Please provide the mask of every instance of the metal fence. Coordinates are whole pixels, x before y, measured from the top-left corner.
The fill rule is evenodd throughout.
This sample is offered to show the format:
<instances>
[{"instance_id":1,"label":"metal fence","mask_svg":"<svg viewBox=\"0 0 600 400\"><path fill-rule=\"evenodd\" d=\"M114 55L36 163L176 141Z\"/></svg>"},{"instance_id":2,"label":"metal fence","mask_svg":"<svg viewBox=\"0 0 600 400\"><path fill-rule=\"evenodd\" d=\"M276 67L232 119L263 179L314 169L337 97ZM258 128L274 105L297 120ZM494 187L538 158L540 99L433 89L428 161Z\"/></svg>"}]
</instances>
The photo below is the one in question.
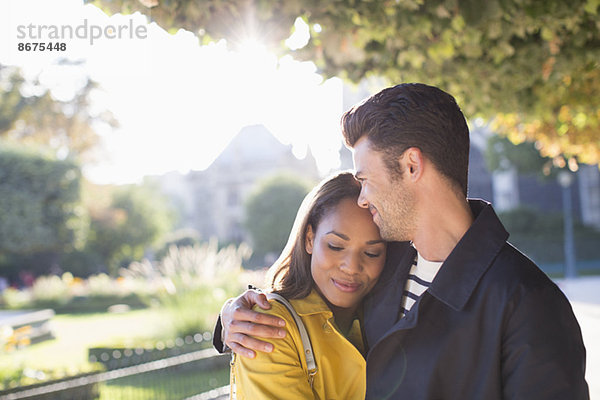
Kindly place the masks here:
<instances>
[{"instance_id":1,"label":"metal fence","mask_svg":"<svg viewBox=\"0 0 600 400\"><path fill-rule=\"evenodd\" d=\"M34 399L39 400L87 399L114 400L168 400L199 399L204 400L221 398L228 393L227 383L229 382L229 356L217 354L213 349L204 349L103 372L86 374L71 378L8 390L0 392L0 400ZM124 356L118 355L121 361Z\"/></svg>"}]
</instances>

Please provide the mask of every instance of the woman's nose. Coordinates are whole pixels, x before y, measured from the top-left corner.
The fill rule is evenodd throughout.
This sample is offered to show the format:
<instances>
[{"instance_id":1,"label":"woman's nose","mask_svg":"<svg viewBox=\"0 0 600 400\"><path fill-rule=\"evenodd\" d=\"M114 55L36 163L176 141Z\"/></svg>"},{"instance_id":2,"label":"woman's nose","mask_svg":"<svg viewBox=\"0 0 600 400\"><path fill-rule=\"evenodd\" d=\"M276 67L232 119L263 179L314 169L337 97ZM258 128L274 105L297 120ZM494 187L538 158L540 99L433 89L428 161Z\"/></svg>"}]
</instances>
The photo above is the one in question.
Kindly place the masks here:
<instances>
[{"instance_id":1,"label":"woman's nose","mask_svg":"<svg viewBox=\"0 0 600 400\"><path fill-rule=\"evenodd\" d=\"M362 268L360 257L360 254L353 252L349 252L345 257L341 265L340 269L345 272L349 274L354 274L360 272Z\"/></svg>"}]
</instances>

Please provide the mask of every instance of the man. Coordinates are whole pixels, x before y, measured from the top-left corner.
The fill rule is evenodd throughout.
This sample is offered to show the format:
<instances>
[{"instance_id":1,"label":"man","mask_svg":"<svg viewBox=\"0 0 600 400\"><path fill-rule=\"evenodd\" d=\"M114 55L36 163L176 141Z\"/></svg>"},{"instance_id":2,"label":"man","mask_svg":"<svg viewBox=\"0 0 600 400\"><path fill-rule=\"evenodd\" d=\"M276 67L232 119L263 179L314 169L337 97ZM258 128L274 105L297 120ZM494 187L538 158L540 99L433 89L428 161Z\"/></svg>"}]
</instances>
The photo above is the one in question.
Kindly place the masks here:
<instances>
[{"instance_id":1,"label":"man","mask_svg":"<svg viewBox=\"0 0 600 400\"><path fill-rule=\"evenodd\" d=\"M362 186L359 205L370 210L383 238L390 241L387 265L378 283L364 302L364 329L368 347L367 362L367 399L589 399L585 376L585 351L579 326L565 297L557 287L532 261L506 242L508 235L489 203L478 200L467 200L469 134L465 119L453 97L437 88L421 84L402 84L379 92L346 113L342 119L342 129L347 145L354 150L355 176ZM224 307L225 343L240 354L252 356L249 349L269 351L267 344L249 336L274 337L281 333L276 320L249 310L251 303L265 304L261 295L250 291Z\"/></svg>"}]
</instances>

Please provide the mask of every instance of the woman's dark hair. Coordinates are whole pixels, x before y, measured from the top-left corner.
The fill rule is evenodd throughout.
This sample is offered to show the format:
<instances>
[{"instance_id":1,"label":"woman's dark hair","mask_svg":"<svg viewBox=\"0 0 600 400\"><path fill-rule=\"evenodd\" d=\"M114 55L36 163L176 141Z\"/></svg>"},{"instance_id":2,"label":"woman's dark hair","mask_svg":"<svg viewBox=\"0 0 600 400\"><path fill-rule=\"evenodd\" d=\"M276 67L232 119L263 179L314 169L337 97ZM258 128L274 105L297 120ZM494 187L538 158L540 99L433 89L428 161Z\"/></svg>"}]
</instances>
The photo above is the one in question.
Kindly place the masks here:
<instances>
[{"instance_id":1,"label":"woman's dark hair","mask_svg":"<svg viewBox=\"0 0 600 400\"><path fill-rule=\"evenodd\" d=\"M398 158L410 147L417 147L434 164L438 171L448 179L467 196L467 190L469 151L469 130L464 116L453 96L435 87L417 83L408 83L387 88L368 98L345 113L342 117L342 131L347 145L351 147L363 136L368 137L371 148L382 153L386 166L393 176L399 176Z\"/></svg>"},{"instance_id":2,"label":"woman's dark hair","mask_svg":"<svg viewBox=\"0 0 600 400\"><path fill-rule=\"evenodd\" d=\"M361 190L360 185L350 172L343 172L324 180L305 197L299 209L287 243L279 258L269 269L268 280L272 290L288 299L296 299L303 298L309 295L313 287L313 281L311 273L311 256L306 250L306 235L309 225L315 232L323 217L339 204L343 200L349 198L357 200Z\"/></svg>"}]
</instances>

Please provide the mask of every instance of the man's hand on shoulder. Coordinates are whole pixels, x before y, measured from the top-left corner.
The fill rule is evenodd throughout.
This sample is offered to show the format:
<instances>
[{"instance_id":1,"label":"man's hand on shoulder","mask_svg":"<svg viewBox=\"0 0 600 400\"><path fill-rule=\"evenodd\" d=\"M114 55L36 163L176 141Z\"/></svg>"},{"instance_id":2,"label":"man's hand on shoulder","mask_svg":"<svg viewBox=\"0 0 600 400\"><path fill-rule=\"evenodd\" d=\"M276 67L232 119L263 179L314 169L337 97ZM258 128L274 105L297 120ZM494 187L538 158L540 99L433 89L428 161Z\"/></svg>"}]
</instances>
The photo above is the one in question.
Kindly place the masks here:
<instances>
[{"instance_id":1,"label":"man's hand on shoulder","mask_svg":"<svg viewBox=\"0 0 600 400\"><path fill-rule=\"evenodd\" d=\"M285 321L278 317L251 310L254 305L258 305L262 309L267 310L271 308L269 303L265 294L255 290L248 290L241 295L225 304L221 312L221 320L223 328L223 342L237 354L253 359L256 355L255 351L270 352L273 350L273 345L253 337L264 338L283 338L286 334L286 330L281 328L285 326Z\"/></svg>"}]
</instances>

